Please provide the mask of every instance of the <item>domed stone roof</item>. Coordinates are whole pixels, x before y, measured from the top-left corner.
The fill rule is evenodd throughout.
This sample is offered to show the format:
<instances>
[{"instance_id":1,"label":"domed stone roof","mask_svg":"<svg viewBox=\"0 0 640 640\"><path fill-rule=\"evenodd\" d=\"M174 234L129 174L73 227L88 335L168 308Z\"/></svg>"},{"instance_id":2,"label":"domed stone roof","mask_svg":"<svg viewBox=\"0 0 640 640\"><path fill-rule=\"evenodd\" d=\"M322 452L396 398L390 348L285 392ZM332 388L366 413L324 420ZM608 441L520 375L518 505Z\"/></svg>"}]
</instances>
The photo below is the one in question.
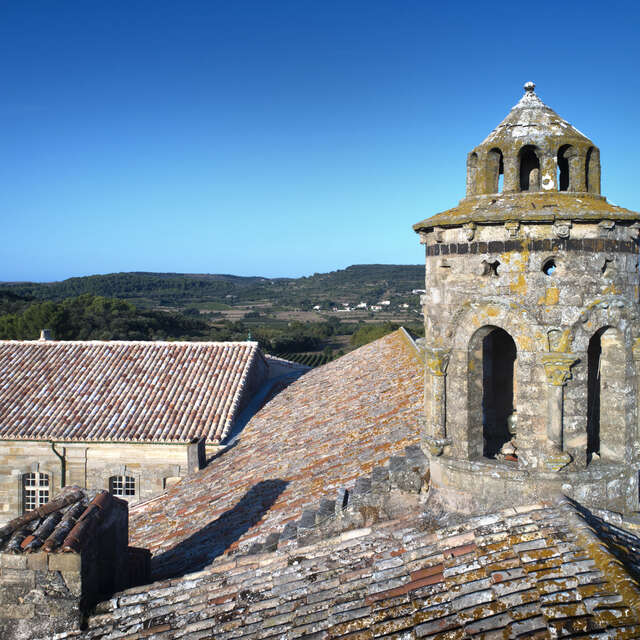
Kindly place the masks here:
<instances>
[{"instance_id":1,"label":"domed stone roof","mask_svg":"<svg viewBox=\"0 0 640 640\"><path fill-rule=\"evenodd\" d=\"M548 145L553 138L561 139L561 145L573 142L578 145L592 146L593 142L541 101L535 92L535 83L528 82L524 85L525 93L504 119L487 137L478 147L492 147L507 144L522 144L523 139L529 144L536 142L541 146Z\"/></svg>"},{"instance_id":2,"label":"domed stone roof","mask_svg":"<svg viewBox=\"0 0 640 640\"><path fill-rule=\"evenodd\" d=\"M593 142L541 101L535 92L535 84L529 82L524 85L525 93L504 119L485 139L468 154L466 196L456 207L428 218L414 225L414 231L420 232L439 227L449 227L482 222L492 224L511 221L550 222L557 220L576 220L591 221L614 220L634 222L640 220L640 213L609 204L600 193L600 152Z\"/></svg>"}]
</instances>

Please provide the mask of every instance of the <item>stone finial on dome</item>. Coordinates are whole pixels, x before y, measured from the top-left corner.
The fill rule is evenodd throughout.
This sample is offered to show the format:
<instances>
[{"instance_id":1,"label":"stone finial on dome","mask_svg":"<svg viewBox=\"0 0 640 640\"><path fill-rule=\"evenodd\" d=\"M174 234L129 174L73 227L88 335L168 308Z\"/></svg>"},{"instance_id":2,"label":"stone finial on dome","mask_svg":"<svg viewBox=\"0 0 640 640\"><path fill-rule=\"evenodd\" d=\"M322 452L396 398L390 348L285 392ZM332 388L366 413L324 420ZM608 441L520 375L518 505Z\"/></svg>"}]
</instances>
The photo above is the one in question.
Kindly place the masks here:
<instances>
[{"instance_id":1,"label":"stone finial on dome","mask_svg":"<svg viewBox=\"0 0 640 640\"><path fill-rule=\"evenodd\" d=\"M548 109L548 108L540 99L535 92L535 83L531 81L524 83L524 94L514 108L533 107Z\"/></svg>"}]
</instances>

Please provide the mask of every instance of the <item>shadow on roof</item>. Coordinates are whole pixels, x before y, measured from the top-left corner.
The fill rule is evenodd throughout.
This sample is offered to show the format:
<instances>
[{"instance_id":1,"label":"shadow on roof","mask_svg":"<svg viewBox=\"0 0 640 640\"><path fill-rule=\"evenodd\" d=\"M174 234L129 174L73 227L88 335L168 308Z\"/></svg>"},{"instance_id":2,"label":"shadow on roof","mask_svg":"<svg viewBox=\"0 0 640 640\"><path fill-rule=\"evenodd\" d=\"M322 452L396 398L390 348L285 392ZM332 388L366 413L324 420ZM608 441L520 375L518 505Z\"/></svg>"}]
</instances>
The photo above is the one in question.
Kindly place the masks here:
<instances>
[{"instance_id":1,"label":"shadow on roof","mask_svg":"<svg viewBox=\"0 0 640 640\"><path fill-rule=\"evenodd\" d=\"M250 488L233 507L172 548L152 559L152 573L155 579L162 579L179 577L202 569L208 565L261 519L288 485L286 481L279 479L272 479L258 482Z\"/></svg>"}]
</instances>

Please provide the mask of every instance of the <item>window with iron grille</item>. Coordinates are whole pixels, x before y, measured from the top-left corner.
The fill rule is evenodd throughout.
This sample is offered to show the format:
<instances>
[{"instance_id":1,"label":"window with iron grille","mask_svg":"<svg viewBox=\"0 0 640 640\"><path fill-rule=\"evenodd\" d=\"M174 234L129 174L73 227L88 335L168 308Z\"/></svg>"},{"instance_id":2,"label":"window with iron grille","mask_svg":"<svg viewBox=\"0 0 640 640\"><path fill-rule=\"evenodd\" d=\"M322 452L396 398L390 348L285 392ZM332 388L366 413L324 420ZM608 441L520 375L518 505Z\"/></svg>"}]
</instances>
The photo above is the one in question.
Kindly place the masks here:
<instances>
[{"instance_id":1,"label":"window with iron grille","mask_svg":"<svg viewBox=\"0 0 640 640\"><path fill-rule=\"evenodd\" d=\"M109 481L110 491L113 495L120 496L134 496L136 492L135 485L135 478L131 476L117 475L110 477Z\"/></svg>"},{"instance_id":2,"label":"window with iron grille","mask_svg":"<svg viewBox=\"0 0 640 640\"><path fill-rule=\"evenodd\" d=\"M49 501L50 490L49 477L46 473L32 472L23 475L22 479L23 499L23 512L31 511L41 506Z\"/></svg>"}]
</instances>

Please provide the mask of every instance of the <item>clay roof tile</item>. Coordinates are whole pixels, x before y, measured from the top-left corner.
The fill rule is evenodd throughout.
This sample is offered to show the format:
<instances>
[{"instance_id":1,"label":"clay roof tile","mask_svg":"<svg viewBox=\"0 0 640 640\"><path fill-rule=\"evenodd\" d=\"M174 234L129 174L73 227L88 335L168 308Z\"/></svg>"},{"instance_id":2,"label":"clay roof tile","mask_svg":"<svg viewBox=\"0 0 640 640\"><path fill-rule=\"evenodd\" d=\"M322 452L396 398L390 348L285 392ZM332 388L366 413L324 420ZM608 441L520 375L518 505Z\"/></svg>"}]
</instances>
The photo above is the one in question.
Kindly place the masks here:
<instances>
[{"instance_id":1,"label":"clay roof tile","mask_svg":"<svg viewBox=\"0 0 640 640\"><path fill-rule=\"evenodd\" d=\"M250 342L215 343L0 341L0 439L36 439L185 442L204 435L211 440L223 439L236 416L245 380L258 351L257 343Z\"/></svg>"}]
</instances>

